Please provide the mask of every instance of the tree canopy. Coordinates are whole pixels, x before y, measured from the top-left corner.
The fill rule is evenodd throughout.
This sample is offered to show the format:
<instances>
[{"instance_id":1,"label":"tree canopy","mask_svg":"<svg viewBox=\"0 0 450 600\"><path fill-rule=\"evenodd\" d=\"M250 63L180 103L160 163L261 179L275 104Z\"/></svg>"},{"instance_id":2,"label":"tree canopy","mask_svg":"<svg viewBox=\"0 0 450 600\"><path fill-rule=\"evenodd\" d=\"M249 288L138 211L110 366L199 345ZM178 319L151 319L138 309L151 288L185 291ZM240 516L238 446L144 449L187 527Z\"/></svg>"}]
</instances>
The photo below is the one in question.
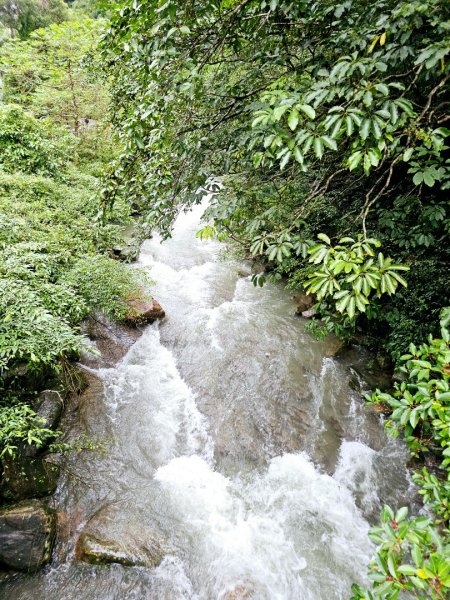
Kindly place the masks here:
<instances>
[{"instance_id":1,"label":"tree canopy","mask_svg":"<svg viewBox=\"0 0 450 600\"><path fill-rule=\"evenodd\" d=\"M18 37L25 40L31 32L39 28L48 26L52 23L61 23L67 19L69 15L68 9L66 3L62 0L0 0L0 25L6 28L10 37Z\"/></svg>"},{"instance_id":2,"label":"tree canopy","mask_svg":"<svg viewBox=\"0 0 450 600\"><path fill-rule=\"evenodd\" d=\"M235 239L254 256L261 255L279 275L287 275L294 286L302 284L311 270L306 258L317 234L324 231L330 239L370 237L380 240L386 253L411 266L410 290L399 293L400 302L409 305L409 316L399 314L399 306L392 303L381 319L393 329L398 321L415 333L418 322L437 324L439 308L446 303L444 277L448 256L448 190L450 186L449 140L450 4L444 0L283 2L278 0L210 1L191 3L122 0L111 14L111 25L103 40L103 59L113 83L114 120L126 148L108 174L104 195L105 206L112 205L116 193L125 187L132 200L148 211L153 221L167 234L177 212L199 200L199 190L209 187L219 177L223 185L208 213L218 234Z\"/></svg>"}]
</instances>

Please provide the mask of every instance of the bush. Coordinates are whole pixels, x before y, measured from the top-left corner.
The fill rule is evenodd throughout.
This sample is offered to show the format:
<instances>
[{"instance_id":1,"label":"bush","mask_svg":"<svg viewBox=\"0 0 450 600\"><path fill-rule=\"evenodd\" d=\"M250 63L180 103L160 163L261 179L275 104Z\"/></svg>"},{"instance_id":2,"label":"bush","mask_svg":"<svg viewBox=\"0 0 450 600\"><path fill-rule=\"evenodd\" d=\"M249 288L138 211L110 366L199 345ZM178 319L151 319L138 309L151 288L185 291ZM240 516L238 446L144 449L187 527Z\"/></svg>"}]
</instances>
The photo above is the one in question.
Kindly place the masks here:
<instances>
[{"instance_id":1,"label":"bush","mask_svg":"<svg viewBox=\"0 0 450 600\"><path fill-rule=\"evenodd\" d=\"M409 353L401 357L405 365L401 368L406 380L395 384L394 393L384 393L378 390L366 397L367 402L387 406L390 414L386 424L387 432L396 437L401 430L410 452L414 456L432 450L445 457L443 467L448 468L450 464L450 374L449 370L450 358L450 336L447 326L450 319L450 309L445 309L442 314L441 327L442 339L429 337L428 342L417 346L410 344Z\"/></svg>"},{"instance_id":2,"label":"bush","mask_svg":"<svg viewBox=\"0 0 450 600\"><path fill-rule=\"evenodd\" d=\"M25 282L9 279L0 279L0 376L4 376L6 371L22 366L32 370L39 370L46 366L52 366L57 367L58 360L68 355L75 355L79 352L81 339L77 333L73 330L65 319L53 314L46 309L38 293L32 290Z\"/></svg>"},{"instance_id":3,"label":"bush","mask_svg":"<svg viewBox=\"0 0 450 600\"><path fill-rule=\"evenodd\" d=\"M374 583L373 593L356 585L352 587L352 600L397 600L402 592L406 592L417 598L428 598L432 600L445 600L450 589L450 544L438 532L432 523L432 519L425 517L406 519L408 512L407 508L401 508L395 513L385 505L381 515L381 525L371 529L369 535L372 541L378 545L378 550L375 558L370 565L369 577Z\"/></svg>"},{"instance_id":4,"label":"bush","mask_svg":"<svg viewBox=\"0 0 450 600\"><path fill-rule=\"evenodd\" d=\"M39 121L32 115L19 106L13 105L2 105L0 109L0 167L7 172L21 171L26 173L51 176L56 176L63 167L68 158L72 140L70 135L64 130L60 130L58 143L55 142L54 136L55 132L51 131L55 126L50 123Z\"/></svg>"},{"instance_id":5,"label":"bush","mask_svg":"<svg viewBox=\"0 0 450 600\"><path fill-rule=\"evenodd\" d=\"M431 451L441 459L440 469L434 474L424 467L413 475L414 482L419 486L419 492L434 514L434 518L422 517L406 520L407 508L400 508L395 515L389 507L385 507L381 515L381 526L373 528L370 533L371 538L378 546L376 555L370 566L369 577L373 582L373 593L354 585L352 600L396 600L402 591L408 592L415 597L442 600L447 597L450 590L450 544L448 540L450 513L450 369L450 336L448 328L450 321L450 308L442 311L440 340L429 336L428 343L417 346L411 343L408 354L402 356L405 381L396 385L393 394L376 391L366 397L367 401L388 412L389 416L386 425L387 432L396 437L401 431L410 452L415 458Z\"/></svg>"},{"instance_id":6,"label":"bush","mask_svg":"<svg viewBox=\"0 0 450 600\"><path fill-rule=\"evenodd\" d=\"M100 256L92 256L80 259L64 277L64 283L76 290L91 310L96 309L113 318L124 319L130 308L126 306L125 301L143 297L142 287L146 280L145 272L135 269L131 269L126 266L106 257Z\"/></svg>"},{"instance_id":7,"label":"bush","mask_svg":"<svg viewBox=\"0 0 450 600\"><path fill-rule=\"evenodd\" d=\"M58 432L53 431L44 427L45 419L38 417L28 404L17 402L10 405L0 405L0 458L6 454L14 456L19 445L24 443L39 448L59 435Z\"/></svg>"}]
</instances>

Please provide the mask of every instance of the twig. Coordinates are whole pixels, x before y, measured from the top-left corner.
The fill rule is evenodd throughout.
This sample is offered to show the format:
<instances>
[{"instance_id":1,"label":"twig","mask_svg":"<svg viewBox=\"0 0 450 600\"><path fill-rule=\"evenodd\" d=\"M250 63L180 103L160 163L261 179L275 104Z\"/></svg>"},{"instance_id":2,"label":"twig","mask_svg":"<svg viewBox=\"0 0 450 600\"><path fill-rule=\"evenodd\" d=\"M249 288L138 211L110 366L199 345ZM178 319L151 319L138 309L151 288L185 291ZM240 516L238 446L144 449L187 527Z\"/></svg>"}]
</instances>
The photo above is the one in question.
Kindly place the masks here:
<instances>
[{"instance_id":1,"label":"twig","mask_svg":"<svg viewBox=\"0 0 450 600\"><path fill-rule=\"evenodd\" d=\"M327 191L330 184L333 179L340 174L346 171L346 168L343 168L336 171L329 176L322 187L320 183L316 184L311 194L307 197L298 211L294 214L293 221L295 221L302 216L307 205L315 198L323 195ZM293 224L290 229L292 230L295 226Z\"/></svg>"},{"instance_id":2,"label":"twig","mask_svg":"<svg viewBox=\"0 0 450 600\"><path fill-rule=\"evenodd\" d=\"M369 201L370 195L375 188L378 183L384 176L386 172L378 179L376 183L369 192L366 196L366 201L361 215L362 217L362 223L364 238L365 239L367 238L366 223L366 219L371 208L376 201L382 196L389 186L392 176L395 164L400 160L400 156L397 156L397 158L393 160L390 166L385 184L378 193L373 199Z\"/></svg>"},{"instance_id":3,"label":"twig","mask_svg":"<svg viewBox=\"0 0 450 600\"><path fill-rule=\"evenodd\" d=\"M430 108L433 97L439 90L439 89L443 87L450 77L450 73L448 73L431 91L429 95L425 106L423 110L418 119L419 122L425 115L429 109Z\"/></svg>"}]
</instances>

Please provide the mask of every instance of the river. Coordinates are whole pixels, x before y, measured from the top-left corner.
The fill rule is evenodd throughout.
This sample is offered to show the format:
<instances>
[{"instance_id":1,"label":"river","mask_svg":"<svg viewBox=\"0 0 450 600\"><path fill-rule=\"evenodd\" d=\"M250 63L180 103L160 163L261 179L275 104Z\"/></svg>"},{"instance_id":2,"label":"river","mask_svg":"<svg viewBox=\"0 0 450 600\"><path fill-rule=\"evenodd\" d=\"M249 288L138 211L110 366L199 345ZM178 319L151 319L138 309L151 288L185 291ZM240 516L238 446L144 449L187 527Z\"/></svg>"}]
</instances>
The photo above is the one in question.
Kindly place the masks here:
<instances>
[{"instance_id":1,"label":"river","mask_svg":"<svg viewBox=\"0 0 450 600\"><path fill-rule=\"evenodd\" d=\"M138 263L157 281L152 290L167 312L166 320L149 326L116 367L97 371L105 388L75 421L75 429L104 440L105 453L82 452L68 458L54 501L60 520L68 522L66 539L58 541L52 563L36 575L18 575L0 588L0 597L10 600L236 600L246 598L261 600L333 600L349 598L352 581L363 583L373 548L366 535L383 502L397 507L412 499L413 492L406 466L407 456L402 444L386 437L379 416L363 406L360 392L352 390L353 369L370 361L368 353L356 347L333 358L335 341L316 342L304 329L304 320L295 316L292 295L279 285L252 286L248 265L223 257L223 245L215 241L203 242L195 237L203 207L199 206L178 218L172 238L162 244L157 236L144 243ZM115 529L130 540L154 535L164 540L165 557L157 568L89 565L75 559L76 542L88 518L100 510L109 511Z\"/></svg>"}]
</instances>

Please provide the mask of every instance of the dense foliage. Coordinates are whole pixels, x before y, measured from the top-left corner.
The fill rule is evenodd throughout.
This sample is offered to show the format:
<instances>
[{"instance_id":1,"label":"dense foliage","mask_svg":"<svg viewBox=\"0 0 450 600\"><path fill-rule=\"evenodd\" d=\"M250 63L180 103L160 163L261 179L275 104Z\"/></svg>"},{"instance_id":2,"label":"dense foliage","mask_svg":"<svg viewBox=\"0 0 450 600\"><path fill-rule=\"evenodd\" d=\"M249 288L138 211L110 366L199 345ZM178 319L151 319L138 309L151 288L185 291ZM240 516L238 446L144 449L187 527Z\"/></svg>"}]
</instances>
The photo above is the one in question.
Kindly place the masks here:
<instances>
[{"instance_id":1,"label":"dense foliage","mask_svg":"<svg viewBox=\"0 0 450 600\"><path fill-rule=\"evenodd\" d=\"M69 12L66 3L62 0L0 0L0 28L4 30L2 33L3 37L18 37L24 40L33 31L39 28L45 27L53 23L61 23L69 17Z\"/></svg>"},{"instance_id":2,"label":"dense foliage","mask_svg":"<svg viewBox=\"0 0 450 600\"><path fill-rule=\"evenodd\" d=\"M350 600L397 600L403 592L409 592L410 597L442 600L446 598L450 587L450 544L441 536L433 525L431 518L425 517L407 519L408 509L403 507L395 513L386 505L382 512L380 526L372 528L369 535L372 541L378 545L377 555L370 565L369 577L374 583L373 593L356 585L352 587L353 594Z\"/></svg>"},{"instance_id":3,"label":"dense foliage","mask_svg":"<svg viewBox=\"0 0 450 600\"><path fill-rule=\"evenodd\" d=\"M448 327L450 320L450 308L442 311L441 328L441 338L433 339L431 335L428 342L417 347L411 343L409 354L402 356L404 381L396 384L393 394L376 391L366 397L367 401L387 413L386 430L395 437L401 432L412 455L417 458L432 453L441 463L434 473L424 467L412 476L426 504L434 512L434 518L422 517L406 520L408 509L402 508L395 514L386 506L381 516L382 524L371 530L370 537L378 546L376 557L370 566L369 576L375 584L373 593L354 585L352 600L395 600L402 591L409 591L416 597L437 600L447 597L450 590L450 545L448 537L450 521L450 368L450 337Z\"/></svg>"},{"instance_id":4,"label":"dense foliage","mask_svg":"<svg viewBox=\"0 0 450 600\"><path fill-rule=\"evenodd\" d=\"M84 171L88 170L98 176L103 166L113 156L114 142L108 117L108 88L98 77L98 60L96 48L102 26L102 20L84 19L80 21L72 21L35 31L26 41L13 41L3 45L0 55L0 67L4 74L3 98L5 103L16 103L29 111L40 120L47 120L49 127L62 126L56 136L60 144L65 140L72 163L81 163ZM36 147L36 155L41 153Z\"/></svg>"},{"instance_id":5,"label":"dense foliage","mask_svg":"<svg viewBox=\"0 0 450 600\"><path fill-rule=\"evenodd\" d=\"M39 448L55 438L58 433L45 427L45 419L37 417L36 413L28 404L21 402L15 402L10 398L7 405L1 407L0 414L0 458L5 455L14 456L19 444L25 444L32 445Z\"/></svg>"},{"instance_id":6,"label":"dense foliage","mask_svg":"<svg viewBox=\"0 0 450 600\"><path fill-rule=\"evenodd\" d=\"M409 264L408 286L389 299L383 298L369 316L360 316L358 321L378 337L397 361L404 346L432 331L436 335L439 309L447 303L448 223L446 195L450 176L448 141L450 6L445 0L306 2L247 0L241 2L209 0L194 3L122 0L111 14L111 27L103 42L103 57L113 81L115 121L126 147L112 169L104 190L105 205L113 205L116 193L125 186L136 203L147 207L154 221L167 233L177 211L198 201L198 191L219 178L223 185L208 213L215 231L238 242L251 254L265 258L274 276L288 276L293 287L302 286L311 271L306 252L321 231L335 243L343 237L379 239L383 254L397 264ZM319 308L326 316L330 302L321 303Z\"/></svg>"},{"instance_id":7,"label":"dense foliage","mask_svg":"<svg viewBox=\"0 0 450 600\"><path fill-rule=\"evenodd\" d=\"M77 357L83 344L78 325L92 310L99 310L115 318L124 318L127 312L126 300L142 293L142 275L111 258L113 246L121 243L124 225L130 221L129 209L119 200L105 222L99 219L99 175L104 165L114 154L116 145L107 118L108 92L106 85L100 83L96 74L95 43L99 35L99 23L88 19L38 29L26 40L9 40L0 49L4 101L0 106L0 452L12 453L19 442L40 446L55 436L42 426L28 402L41 381L56 373L66 373L68 361Z\"/></svg>"}]
</instances>

